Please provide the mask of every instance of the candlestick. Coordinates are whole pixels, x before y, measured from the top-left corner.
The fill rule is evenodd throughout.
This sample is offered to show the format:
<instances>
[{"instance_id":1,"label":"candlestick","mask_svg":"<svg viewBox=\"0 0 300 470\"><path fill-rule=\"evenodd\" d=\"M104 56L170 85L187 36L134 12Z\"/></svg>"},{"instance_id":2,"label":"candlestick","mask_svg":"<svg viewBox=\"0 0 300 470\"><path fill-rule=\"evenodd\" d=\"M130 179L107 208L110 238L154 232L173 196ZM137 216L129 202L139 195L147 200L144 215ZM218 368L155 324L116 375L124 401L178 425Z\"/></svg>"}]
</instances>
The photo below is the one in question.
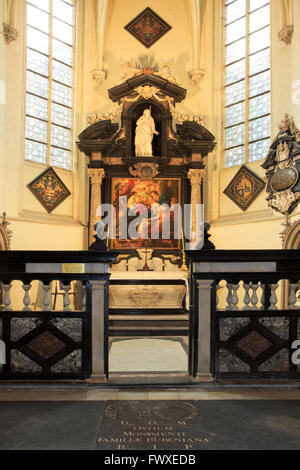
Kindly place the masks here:
<instances>
[{"instance_id":1,"label":"candlestick","mask_svg":"<svg viewBox=\"0 0 300 470\"><path fill-rule=\"evenodd\" d=\"M185 246L185 242L183 228L182 229L182 264L180 268L183 271L187 271L188 269L187 265L186 264Z\"/></svg>"},{"instance_id":2,"label":"candlestick","mask_svg":"<svg viewBox=\"0 0 300 470\"><path fill-rule=\"evenodd\" d=\"M106 246L108 249L109 245L109 223L108 221L107 232Z\"/></svg>"}]
</instances>

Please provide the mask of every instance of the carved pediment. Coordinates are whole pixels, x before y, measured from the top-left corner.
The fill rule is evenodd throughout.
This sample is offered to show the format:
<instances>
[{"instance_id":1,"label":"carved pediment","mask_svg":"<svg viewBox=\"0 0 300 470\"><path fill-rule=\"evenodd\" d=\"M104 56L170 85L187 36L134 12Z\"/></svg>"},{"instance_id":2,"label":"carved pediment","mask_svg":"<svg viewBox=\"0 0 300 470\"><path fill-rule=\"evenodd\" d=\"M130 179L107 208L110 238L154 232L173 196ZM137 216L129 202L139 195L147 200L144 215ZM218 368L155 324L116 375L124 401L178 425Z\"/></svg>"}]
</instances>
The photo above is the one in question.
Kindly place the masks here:
<instances>
[{"instance_id":1,"label":"carved pediment","mask_svg":"<svg viewBox=\"0 0 300 470\"><path fill-rule=\"evenodd\" d=\"M181 124L177 124L176 128L178 136L184 141L203 141L212 142L216 139L211 132L201 125L195 122L191 121L186 121Z\"/></svg>"},{"instance_id":2,"label":"carved pediment","mask_svg":"<svg viewBox=\"0 0 300 470\"><path fill-rule=\"evenodd\" d=\"M100 121L93 124L84 130L79 136L79 141L92 140L107 140L111 139L113 135L117 132L119 125L115 123L114 124L109 120L103 120L105 121Z\"/></svg>"},{"instance_id":3,"label":"carved pediment","mask_svg":"<svg viewBox=\"0 0 300 470\"><path fill-rule=\"evenodd\" d=\"M190 121L185 121L181 124L177 124L176 128L178 137L185 148L187 148L191 154L194 153L201 153L202 156L206 156L210 152L213 150L216 144L214 135L204 127L196 122Z\"/></svg>"},{"instance_id":4,"label":"carved pediment","mask_svg":"<svg viewBox=\"0 0 300 470\"><path fill-rule=\"evenodd\" d=\"M86 128L79 136L79 140L78 145L79 149L89 156L94 152L106 152L108 148L109 150L118 156L118 152L120 145L118 144L112 145L115 140L119 126L117 123L113 123L109 120L103 120L95 123Z\"/></svg>"},{"instance_id":5,"label":"carved pediment","mask_svg":"<svg viewBox=\"0 0 300 470\"><path fill-rule=\"evenodd\" d=\"M161 93L165 94L174 99L175 102L180 102L185 99L186 95L186 89L168 81L168 80L153 74L142 74L132 78L127 80L127 81L108 90L108 94L110 99L114 102L119 101L124 97L134 93L135 89L140 86L147 86L145 85L153 86L159 89Z\"/></svg>"}]
</instances>

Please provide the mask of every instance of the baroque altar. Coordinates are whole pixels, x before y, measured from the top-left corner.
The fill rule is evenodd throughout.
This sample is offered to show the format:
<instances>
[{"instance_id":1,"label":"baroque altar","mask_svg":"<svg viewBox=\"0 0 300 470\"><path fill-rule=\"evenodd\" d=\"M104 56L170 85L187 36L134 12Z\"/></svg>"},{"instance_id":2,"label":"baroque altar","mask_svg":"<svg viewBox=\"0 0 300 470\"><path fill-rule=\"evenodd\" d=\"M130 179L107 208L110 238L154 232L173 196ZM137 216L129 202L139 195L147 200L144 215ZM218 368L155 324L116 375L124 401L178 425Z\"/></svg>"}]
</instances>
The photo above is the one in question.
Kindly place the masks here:
<instances>
[{"instance_id":1,"label":"baroque altar","mask_svg":"<svg viewBox=\"0 0 300 470\"><path fill-rule=\"evenodd\" d=\"M171 208L177 204L181 206L188 203L192 204L191 217L194 222L196 206L203 201L206 156L215 148L215 137L202 125L199 117L177 112L176 105L184 101L187 91L176 83L176 78L148 71L129 77L125 76L119 84L108 90L108 96L117 107L115 112L105 115L95 114L89 117L89 125L79 136L78 147L88 158L88 173L90 185L89 216L89 243L92 244L95 233L95 224L100 220L99 205L106 203L111 204L119 218L121 209L120 201L125 197L127 202L125 209L139 208L140 203L147 207L156 207L157 229L158 235L154 240L150 237L119 237L121 229L117 222L116 233L110 232L107 247L119 251L120 255L111 267L110 308L145 308L143 297L148 299L151 292L153 300L150 304L154 308L185 310L188 274L183 254L184 242L180 236L175 237L175 224L171 222L170 237L164 238L161 232L161 208L166 205ZM149 227L141 222L138 229L139 235L147 231ZM158 283L168 280L170 285ZM135 280L134 285L130 285L130 280Z\"/></svg>"}]
</instances>

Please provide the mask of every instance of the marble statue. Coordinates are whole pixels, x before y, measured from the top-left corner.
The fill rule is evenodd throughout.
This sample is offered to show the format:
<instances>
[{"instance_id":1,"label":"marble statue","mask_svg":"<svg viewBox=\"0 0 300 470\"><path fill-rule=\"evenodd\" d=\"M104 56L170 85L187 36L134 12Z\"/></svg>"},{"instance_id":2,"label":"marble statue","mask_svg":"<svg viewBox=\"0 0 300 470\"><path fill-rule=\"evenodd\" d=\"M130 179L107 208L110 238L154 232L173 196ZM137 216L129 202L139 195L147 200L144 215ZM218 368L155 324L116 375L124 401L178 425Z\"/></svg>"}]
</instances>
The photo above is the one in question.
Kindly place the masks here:
<instances>
[{"instance_id":1,"label":"marble statue","mask_svg":"<svg viewBox=\"0 0 300 470\"><path fill-rule=\"evenodd\" d=\"M136 124L135 139L135 152L136 156L153 156L152 143L153 138L153 134L159 134L155 129L155 123L153 118L152 118L150 109L145 109L142 116L138 119Z\"/></svg>"}]
</instances>

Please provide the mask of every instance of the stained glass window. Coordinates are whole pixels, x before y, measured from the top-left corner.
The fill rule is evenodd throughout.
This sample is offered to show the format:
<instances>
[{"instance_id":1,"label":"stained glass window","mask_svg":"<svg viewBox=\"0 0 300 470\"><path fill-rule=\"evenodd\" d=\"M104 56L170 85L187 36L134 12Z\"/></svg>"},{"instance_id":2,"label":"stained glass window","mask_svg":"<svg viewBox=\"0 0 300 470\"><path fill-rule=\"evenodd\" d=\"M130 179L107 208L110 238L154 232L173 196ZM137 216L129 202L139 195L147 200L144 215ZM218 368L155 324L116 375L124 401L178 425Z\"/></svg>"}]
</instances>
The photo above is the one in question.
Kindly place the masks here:
<instances>
[{"instance_id":1,"label":"stained glass window","mask_svg":"<svg viewBox=\"0 0 300 470\"><path fill-rule=\"evenodd\" d=\"M27 55L26 88L25 155L26 160L57 166L67 170L71 170L72 132L73 70L73 42L74 8L72 0L27 0Z\"/></svg>"},{"instance_id":2,"label":"stained glass window","mask_svg":"<svg viewBox=\"0 0 300 470\"><path fill-rule=\"evenodd\" d=\"M228 167L241 164L245 162L263 159L266 155L270 142L270 13L270 0L225 0L225 29L224 78L225 94L224 98L225 112L225 166Z\"/></svg>"}]
</instances>

